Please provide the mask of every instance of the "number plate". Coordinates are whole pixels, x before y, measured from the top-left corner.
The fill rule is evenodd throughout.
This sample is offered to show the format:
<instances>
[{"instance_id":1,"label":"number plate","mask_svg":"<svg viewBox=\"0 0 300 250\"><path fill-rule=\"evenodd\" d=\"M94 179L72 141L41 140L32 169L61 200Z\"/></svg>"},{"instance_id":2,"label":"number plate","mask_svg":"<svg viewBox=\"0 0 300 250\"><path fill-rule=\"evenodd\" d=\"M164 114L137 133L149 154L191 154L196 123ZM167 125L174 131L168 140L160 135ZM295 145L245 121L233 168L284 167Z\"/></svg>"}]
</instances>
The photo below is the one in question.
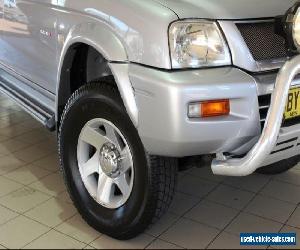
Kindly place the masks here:
<instances>
[{"instance_id":1,"label":"number plate","mask_svg":"<svg viewBox=\"0 0 300 250\"><path fill-rule=\"evenodd\" d=\"M284 118L287 120L298 117L300 116L300 87L298 87L290 89L287 102L286 109L284 114Z\"/></svg>"}]
</instances>

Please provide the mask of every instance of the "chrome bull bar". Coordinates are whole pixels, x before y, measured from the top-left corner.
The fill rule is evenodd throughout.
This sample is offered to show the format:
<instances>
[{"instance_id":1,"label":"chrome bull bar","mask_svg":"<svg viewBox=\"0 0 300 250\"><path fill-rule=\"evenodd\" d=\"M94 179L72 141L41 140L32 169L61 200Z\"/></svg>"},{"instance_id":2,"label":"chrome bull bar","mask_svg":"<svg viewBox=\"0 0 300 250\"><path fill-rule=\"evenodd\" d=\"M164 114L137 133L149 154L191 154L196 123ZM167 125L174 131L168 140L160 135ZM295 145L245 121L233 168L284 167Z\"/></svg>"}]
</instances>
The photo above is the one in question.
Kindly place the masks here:
<instances>
[{"instance_id":1,"label":"chrome bull bar","mask_svg":"<svg viewBox=\"0 0 300 250\"><path fill-rule=\"evenodd\" d=\"M263 131L258 141L245 157L241 158L236 158L218 157L212 161L212 170L215 175L235 176L246 176L251 174L261 167L264 161L270 154L276 145L282 123L284 111L286 106L286 102L291 84L296 75L300 73L300 55L298 55L285 63L285 64L280 70L277 77L272 95L271 102L266 121Z\"/></svg>"}]
</instances>

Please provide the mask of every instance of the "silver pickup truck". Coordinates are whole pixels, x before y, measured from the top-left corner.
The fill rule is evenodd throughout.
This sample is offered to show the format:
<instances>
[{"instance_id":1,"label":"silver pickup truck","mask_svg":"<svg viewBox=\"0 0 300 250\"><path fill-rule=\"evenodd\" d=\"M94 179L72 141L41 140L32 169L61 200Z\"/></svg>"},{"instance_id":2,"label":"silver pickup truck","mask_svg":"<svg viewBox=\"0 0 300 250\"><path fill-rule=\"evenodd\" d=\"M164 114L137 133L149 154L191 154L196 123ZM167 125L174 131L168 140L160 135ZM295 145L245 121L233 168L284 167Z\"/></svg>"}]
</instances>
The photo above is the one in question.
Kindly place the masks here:
<instances>
[{"instance_id":1,"label":"silver pickup truck","mask_svg":"<svg viewBox=\"0 0 300 250\"><path fill-rule=\"evenodd\" d=\"M300 71L300 60L297 54L300 46L300 4L295 0L81 0L0 0L0 88L50 130L57 130L61 166L69 192L76 207L88 224L100 231L118 239L129 239L140 233L163 214L171 203L175 188L177 171L185 166L199 165L209 158L214 175L245 176L257 171L267 174L274 174L286 171L297 164L300 159L300 80L297 76Z\"/></svg>"}]
</instances>

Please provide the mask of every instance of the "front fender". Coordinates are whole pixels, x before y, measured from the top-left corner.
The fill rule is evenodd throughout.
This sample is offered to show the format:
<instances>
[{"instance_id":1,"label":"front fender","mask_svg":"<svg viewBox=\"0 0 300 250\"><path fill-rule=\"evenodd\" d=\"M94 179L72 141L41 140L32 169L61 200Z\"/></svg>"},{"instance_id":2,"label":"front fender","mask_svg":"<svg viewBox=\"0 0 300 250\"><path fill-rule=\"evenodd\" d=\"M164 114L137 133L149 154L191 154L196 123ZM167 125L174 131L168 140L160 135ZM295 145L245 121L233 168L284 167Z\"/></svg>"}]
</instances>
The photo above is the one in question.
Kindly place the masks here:
<instances>
[{"instance_id":1,"label":"front fender","mask_svg":"<svg viewBox=\"0 0 300 250\"><path fill-rule=\"evenodd\" d=\"M59 107L59 92L63 83L61 79L62 70L63 68L65 59L69 49L75 44L82 43L91 46L101 54L108 62L108 64L114 77L125 106L128 113L134 125L138 127L138 114L136 102L134 97L134 93L128 74L128 57L125 48L120 40L113 32L110 28L105 25L100 25L96 23L86 23L75 26L71 29L66 39L61 54L60 52L59 69L57 77L56 102L56 111Z\"/></svg>"},{"instance_id":2,"label":"front fender","mask_svg":"<svg viewBox=\"0 0 300 250\"><path fill-rule=\"evenodd\" d=\"M84 23L75 26L71 29L65 40L63 47L60 54L59 63L59 69L57 78L57 82L60 82L60 78L61 72L65 57L68 51L71 46L77 43L81 43L86 44L92 47L98 51L107 61L122 62L128 62L128 57L125 48L120 40L108 26L104 24L100 25L96 23Z\"/></svg>"}]
</instances>

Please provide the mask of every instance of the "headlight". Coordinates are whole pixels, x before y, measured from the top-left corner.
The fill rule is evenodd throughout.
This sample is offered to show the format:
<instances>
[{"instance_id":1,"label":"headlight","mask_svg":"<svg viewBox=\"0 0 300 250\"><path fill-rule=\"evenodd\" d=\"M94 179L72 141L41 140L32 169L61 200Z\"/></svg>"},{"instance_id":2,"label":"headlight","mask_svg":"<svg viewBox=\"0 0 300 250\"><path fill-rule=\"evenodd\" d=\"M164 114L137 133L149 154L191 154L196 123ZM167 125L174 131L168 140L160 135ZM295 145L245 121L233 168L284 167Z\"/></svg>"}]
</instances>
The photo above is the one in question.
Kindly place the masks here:
<instances>
[{"instance_id":1,"label":"headlight","mask_svg":"<svg viewBox=\"0 0 300 250\"><path fill-rule=\"evenodd\" d=\"M293 33L292 35L295 46L299 52L300 48L300 8L298 7L294 17L293 24L292 33Z\"/></svg>"},{"instance_id":2,"label":"headlight","mask_svg":"<svg viewBox=\"0 0 300 250\"><path fill-rule=\"evenodd\" d=\"M227 45L218 26L215 22L205 21L193 21L180 21L173 23L170 27L169 31L170 53L173 68L194 68L214 66L223 66L231 64L231 56Z\"/></svg>"},{"instance_id":3,"label":"headlight","mask_svg":"<svg viewBox=\"0 0 300 250\"><path fill-rule=\"evenodd\" d=\"M284 37L286 41L286 45L291 56L300 52L300 1L299 1L294 4L294 6L289 9L283 17L277 17L276 20L276 33Z\"/></svg>"}]
</instances>

